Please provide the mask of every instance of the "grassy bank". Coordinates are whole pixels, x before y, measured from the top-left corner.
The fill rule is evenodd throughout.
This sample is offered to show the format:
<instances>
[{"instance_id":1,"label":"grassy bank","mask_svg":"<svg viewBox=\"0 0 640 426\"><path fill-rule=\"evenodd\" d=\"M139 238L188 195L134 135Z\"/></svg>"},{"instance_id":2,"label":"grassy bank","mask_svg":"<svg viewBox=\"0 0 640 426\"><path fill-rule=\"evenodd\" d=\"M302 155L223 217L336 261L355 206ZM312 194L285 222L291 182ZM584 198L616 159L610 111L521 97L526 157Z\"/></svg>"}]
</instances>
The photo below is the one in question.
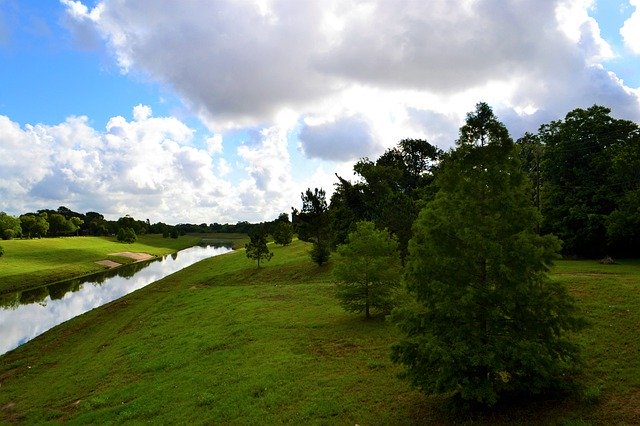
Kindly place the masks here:
<instances>
[{"instance_id":1,"label":"grassy bank","mask_svg":"<svg viewBox=\"0 0 640 426\"><path fill-rule=\"evenodd\" d=\"M164 238L160 235L141 235L134 244L125 244L118 242L112 237L77 237L13 240L1 241L6 253L0 259L0 292L12 291L41 286L62 280L64 280L102 271L106 268L94 262L107 259L123 264L133 261L128 257L112 256L108 254L127 251L148 253L157 256L166 255L198 243L201 238L194 236L183 236L177 239Z\"/></svg>"},{"instance_id":2,"label":"grassy bank","mask_svg":"<svg viewBox=\"0 0 640 426\"><path fill-rule=\"evenodd\" d=\"M389 361L389 346L398 339L396 328L380 318L370 321L342 312L334 298L329 265L319 268L308 260L306 243L297 242L286 248L274 248L275 257L259 270L241 251L209 259L110 304L68 322L0 358L0 421L35 423L64 421L77 424L127 422L253 424L297 423L310 424L445 424L440 399L425 397L397 378L400 368ZM554 279L563 280L580 299L581 305L594 325L577 337L585 346L586 370L579 380L586 385L582 396L556 401L529 401L477 419L480 423L617 424L638 422L639 375L638 354L640 347L636 331L640 313L640 263L604 266L589 262L560 262L554 272Z\"/></svg>"}]
</instances>

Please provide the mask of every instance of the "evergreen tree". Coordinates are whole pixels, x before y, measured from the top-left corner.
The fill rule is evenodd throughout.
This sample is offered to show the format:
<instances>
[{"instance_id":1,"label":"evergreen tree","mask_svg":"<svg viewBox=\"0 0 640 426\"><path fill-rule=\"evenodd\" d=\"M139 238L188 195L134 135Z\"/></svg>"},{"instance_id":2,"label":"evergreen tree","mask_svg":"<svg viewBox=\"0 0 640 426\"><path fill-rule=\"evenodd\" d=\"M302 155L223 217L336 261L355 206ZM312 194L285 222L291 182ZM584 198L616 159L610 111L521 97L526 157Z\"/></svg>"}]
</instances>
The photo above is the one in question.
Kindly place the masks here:
<instances>
[{"instance_id":1,"label":"evergreen tree","mask_svg":"<svg viewBox=\"0 0 640 426\"><path fill-rule=\"evenodd\" d=\"M312 192L309 187L306 192L301 194L301 199L303 204L301 212L293 209L292 216L297 229L299 239L314 243L310 255L311 259L320 266L329 260L330 254L330 244L331 240L328 207L326 200L326 192L321 188L317 188Z\"/></svg>"},{"instance_id":2,"label":"evergreen tree","mask_svg":"<svg viewBox=\"0 0 640 426\"><path fill-rule=\"evenodd\" d=\"M341 304L346 311L360 313L364 312L366 318L370 318L372 308L387 313L392 307L393 290L399 284L401 277L400 259L397 240L391 236L387 230L376 230L374 222L364 221L356 223L356 230L349 234L347 243L339 246L337 250L338 258L334 271L334 276L337 280L337 295Z\"/></svg>"},{"instance_id":3,"label":"evergreen tree","mask_svg":"<svg viewBox=\"0 0 640 426\"><path fill-rule=\"evenodd\" d=\"M394 313L407 337L393 348L393 360L407 366L407 374L413 384L429 394L451 392L466 402L492 406L503 394L520 392L539 393L558 384L563 373L578 365L578 349L567 339L566 332L576 330L582 326L572 299L561 284L548 280L547 273L560 248L560 241L554 236L540 236L534 231L541 217L530 201L530 183L522 172L513 143L505 127L496 118L488 105L480 103L475 112L468 115L466 125L461 128L457 148L447 155L437 179L439 190L435 199L422 210L414 226L414 235L410 242L405 278L407 289L415 296L417 307Z\"/></svg>"},{"instance_id":4,"label":"evergreen tree","mask_svg":"<svg viewBox=\"0 0 640 426\"><path fill-rule=\"evenodd\" d=\"M273 257L273 253L268 249L267 244L266 234L259 230L258 230L251 233L250 238L250 242L245 244L246 256L250 259L256 260L259 268L261 260L265 260L269 261Z\"/></svg>"}]
</instances>

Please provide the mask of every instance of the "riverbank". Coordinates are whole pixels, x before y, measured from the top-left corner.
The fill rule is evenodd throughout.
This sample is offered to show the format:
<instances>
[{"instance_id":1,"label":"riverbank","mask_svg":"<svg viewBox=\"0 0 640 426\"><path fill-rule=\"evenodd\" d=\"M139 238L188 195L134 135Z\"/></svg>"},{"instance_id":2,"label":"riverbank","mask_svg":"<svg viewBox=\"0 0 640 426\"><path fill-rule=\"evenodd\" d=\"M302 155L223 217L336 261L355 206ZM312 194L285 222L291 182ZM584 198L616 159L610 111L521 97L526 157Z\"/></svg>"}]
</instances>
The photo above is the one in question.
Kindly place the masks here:
<instances>
[{"instance_id":1,"label":"riverbank","mask_svg":"<svg viewBox=\"0 0 640 426\"><path fill-rule=\"evenodd\" d=\"M274 424L285 423L326 424L446 424L440 398L426 398L397 377L401 369L389 361L389 347L399 338L396 328L379 317L370 322L342 311L333 295L331 264L319 268L308 259L309 245L299 241L286 248L270 246L276 255L259 269L241 251L206 260L62 325L0 358L0 421L22 423L67 422L73 424L138 422L169 423ZM593 325L577 337L584 347L586 370L578 379L585 389L579 395L563 400L531 401L507 407L491 415L475 419L478 424L638 424L637 402L640 397L640 339L636 336L640 313L640 262L605 265L589 262L559 262L552 277L566 283Z\"/></svg>"},{"instance_id":2,"label":"riverbank","mask_svg":"<svg viewBox=\"0 0 640 426\"><path fill-rule=\"evenodd\" d=\"M113 237L75 237L9 240L1 242L6 252L0 260L0 294L34 288L69 279L77 278L103 271L108 268L95 262L107 260L120 264L128 264L136 260L126 256L115 256L110 254L126 251L147 254L154 257L163 256L197 244L201 238L197 236L182 236L176 239L164 238L160 235L141 235L134 244L122 244Z\"/></svg>"}]
</instances>

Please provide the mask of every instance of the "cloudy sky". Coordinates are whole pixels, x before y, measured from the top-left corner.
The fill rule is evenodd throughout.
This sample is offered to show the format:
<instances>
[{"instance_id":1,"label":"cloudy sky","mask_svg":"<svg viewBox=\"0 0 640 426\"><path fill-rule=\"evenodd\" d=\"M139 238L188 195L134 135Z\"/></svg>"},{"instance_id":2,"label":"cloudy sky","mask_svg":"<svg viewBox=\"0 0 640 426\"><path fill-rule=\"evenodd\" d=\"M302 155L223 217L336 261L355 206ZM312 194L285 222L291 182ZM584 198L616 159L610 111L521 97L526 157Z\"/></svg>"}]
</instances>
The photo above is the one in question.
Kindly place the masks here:
<instances>
[{"instance_id":1,"label":"cloudy sky","mask_svg":"<svg viewBox=\"0 0 640 426\"><path fill-rule=\"evenodd\" d=\"M124 215L170 223L202 223L270 220L300 204L300 193L308 187L324 187L330 194L337 174L352 179L352 163L365 156L373 159L403 138L424 138L443 149L452 147L466 115L478 101L487 101L515 138L578 107L600 104L612 108L614 116L640 122L640 0L236 0L47 0L0 0L0 210L14 215L63 205L78 212L99 211L112 220Z\"/></svg>"}]
</instances>

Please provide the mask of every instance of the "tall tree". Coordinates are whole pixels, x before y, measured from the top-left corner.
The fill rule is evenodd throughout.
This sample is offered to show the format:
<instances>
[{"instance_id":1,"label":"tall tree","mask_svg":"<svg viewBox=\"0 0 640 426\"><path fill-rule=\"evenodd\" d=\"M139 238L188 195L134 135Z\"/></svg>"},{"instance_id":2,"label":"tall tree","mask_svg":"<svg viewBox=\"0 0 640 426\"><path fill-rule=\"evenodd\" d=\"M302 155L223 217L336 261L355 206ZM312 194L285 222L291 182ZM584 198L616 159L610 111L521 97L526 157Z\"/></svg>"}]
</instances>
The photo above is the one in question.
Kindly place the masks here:
<instances>
[{"instance_id":1,"label":"tall tree","mask_svg":"<svg viewBox=\"0 0 640 426\"><path fill-rule=\"evenodd\" d=\"M356 223L356 229L349 234L347 243L339 246L337 250L338 258L333 273L337 281L337 295L343 308L349 312L364 313L367 320L371 315L371 310L376 310L388 313L393 306L393 291L401 281L401 268L397 241L385 230L377 230L373 222L364 221Z\"/></svg>"},{"instance_id":2,"label":"tall tree","mask_svg":"<svg viewBox=\"0 0 640 426\"><path fill-rule=\"evenodd\" d=\"M593 106L587 109L576 109L568 113L563 121L556 121L541 127L538 136L545 147L543 167L544 185L542 208L544 219L544 229L555 234L564 241L563 249L566 253L589 257L604 256L611 247L606 245L608 217L617 207L628 191L640 188L640 172L634 171L633 155L640 145L640 130L637 124L626 120L613 119L610 109L600 106Z\"/></svg>"},{"instance_id":3,"label":"tall tree","mask_svg":"<svg viewBox=\"0 0 640 426\"><path fill-rule=\"evenodd\" d=\"M512 392L540 392L555 385L567 369L576 365L578 358L577 348L568 339L566 332L579 329L582 323L577 317L573 301L560 283L548 280L547 273L560 247L558 239L550 235L541 236L534 232L540 217L530 201L530 184L522 172L513 143L504 125L499 122L488 105L480 102L461 129L456 149L447 154L437 179L439 190L434 200L422 210L414 226L415 233L410 242L405 278L407 289L415 297L417 308L395 312L406 338L393 348L393 359L407 367L407 375L413 383L427 393L453 393L464 401L492 405L504 394Z\"/></svg>"},{"instance_id":4,"label":"tall tree","mask_svg":"<svg viewBox=\"0 0 640 426\"><path fill-rule=\"evenodd\" d=\"M270 251L267 245L267 237L265 232L261 230L254 230L250 235L250 242L245 244L246 256L250 259L256 260L259 269L261 260L269 261L273 256L273 252Z\"/></svg>"},{"instance_id":5,"label":"tall tree","mask_svg":"<svg viewBox=\"0 0 640 426\"><path fill-rule=\"evenodd\" d=\"M312 260L320 266L329 260L330 252L330 247L331 239L329 221L328 207L326 199L326 192L321 188L317 188L312 192L309 187L305 193L301 193L302 209L299 213L296 209L293 209L292 217L297 228L299 238L304 241L308 241L313 243L313 247L310 253Z\"/></svg>"}]
</instances>

